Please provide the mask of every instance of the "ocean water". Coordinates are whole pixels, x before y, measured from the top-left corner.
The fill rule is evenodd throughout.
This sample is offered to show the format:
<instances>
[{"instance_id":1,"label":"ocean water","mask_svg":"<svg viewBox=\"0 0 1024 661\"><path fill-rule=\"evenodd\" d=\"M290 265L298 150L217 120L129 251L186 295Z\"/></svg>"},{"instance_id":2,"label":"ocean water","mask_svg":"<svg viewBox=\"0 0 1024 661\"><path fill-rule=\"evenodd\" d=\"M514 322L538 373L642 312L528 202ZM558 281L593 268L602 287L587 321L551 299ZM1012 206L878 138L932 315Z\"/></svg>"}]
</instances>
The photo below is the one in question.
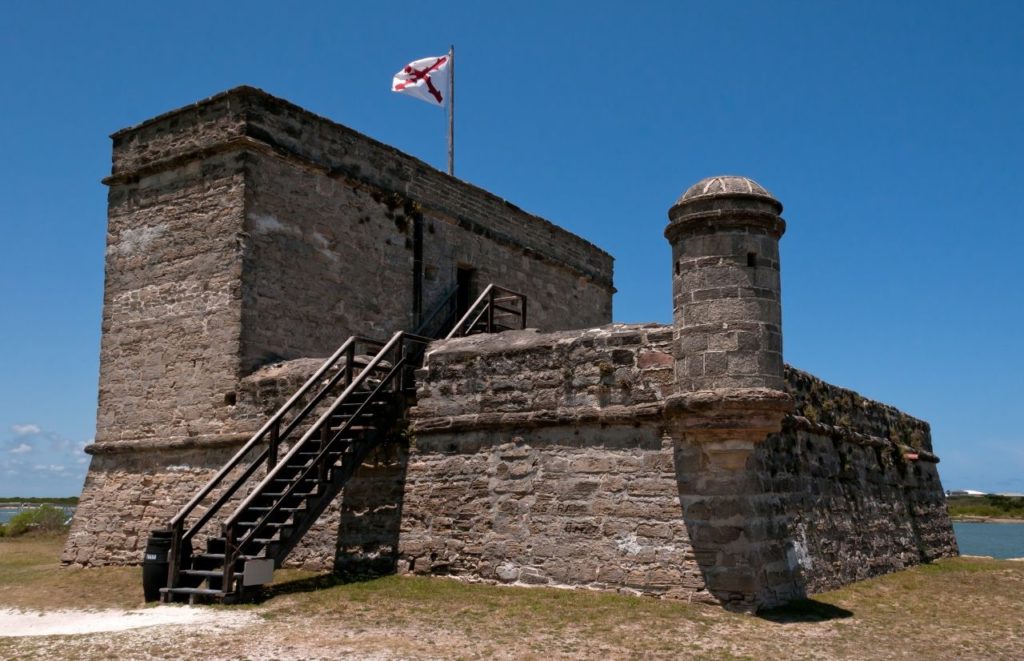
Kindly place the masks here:
<instances>
[{"instance_id":1,"label":"ocean water","mask_svg":"<svg viewBox=\"0 0 1024 661\"><path fill-rule=\"evenodd\" d=\"M961 554L991 556L995 558L1019 558L1024 557L1024 523L988 523L954 522L953 526Z\"/></svg>"},{"instance_id":2,"label":"ocean water","mask_svg":"<svg viewBox=\"0 0 1024 661\"><path fill-rule=\"evenodd\" d=\"M0 524L6 523L19 513L19 509L15 507L16 508L0 508ZM66 517L70 517L74 512L74 508L66 506L59 506L64 512Z\"/></svg>"}]
</instances>

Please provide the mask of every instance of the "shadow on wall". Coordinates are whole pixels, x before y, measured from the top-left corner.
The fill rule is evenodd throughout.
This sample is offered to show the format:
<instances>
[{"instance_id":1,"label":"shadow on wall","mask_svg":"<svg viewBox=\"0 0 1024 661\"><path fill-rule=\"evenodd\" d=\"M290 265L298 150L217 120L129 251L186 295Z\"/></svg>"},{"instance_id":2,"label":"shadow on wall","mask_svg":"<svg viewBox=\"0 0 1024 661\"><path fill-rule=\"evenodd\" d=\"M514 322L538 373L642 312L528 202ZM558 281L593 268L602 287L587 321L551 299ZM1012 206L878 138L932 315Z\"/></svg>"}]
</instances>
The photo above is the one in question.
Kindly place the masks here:
<instances>
[{"instance_id":1,"label":"shadow on wall","mask_svg":"<svg viewBox=\"0 0 1024 661\"><path fill-rule=\"evenodd\" d=\"M674 462L680 505L695 559L703 578L707 593L727 609L748 612L805 598L806 593L786 552L791 546L785 518L772 510L769 494L764 493L750 453L744 450L729 452L711 451L707 445L689 440L677 440L674 444Z\"/></svg>"},{"instance_id":2,"label":"shadow on wall","mask_svg":"<svg viewBox=\"0 0 1024 661\"><path fill-rule=\"evenodd\" d=\"M341 516L335 550L334 571L344 580L395 573L398 559L399 538L409 454L408 440L395 434L368 457L343 490L341 504Z\"/></svg>"},{"instance_id":3,"label":"shadow on wall","mask_svg":"<svg viewBox=\"0 0 1024 661\"><path fill-rule=\"evenodd\" d=\"M684 522L708 593L728 609L746 611L770 609L792 600L798 610L809 593L834 589L850 582L903 569L941 556L942 540L931 539L918 519L939 505L922 500L932 493L920 478L899 464L887 468L874 462L875 452L858 446L843 447L829 439L798 435L774 434L745 457L739 452L730 464L709 454L708 445L684 440L675 442L675 470Z\"/></svg>"}]
</instances>

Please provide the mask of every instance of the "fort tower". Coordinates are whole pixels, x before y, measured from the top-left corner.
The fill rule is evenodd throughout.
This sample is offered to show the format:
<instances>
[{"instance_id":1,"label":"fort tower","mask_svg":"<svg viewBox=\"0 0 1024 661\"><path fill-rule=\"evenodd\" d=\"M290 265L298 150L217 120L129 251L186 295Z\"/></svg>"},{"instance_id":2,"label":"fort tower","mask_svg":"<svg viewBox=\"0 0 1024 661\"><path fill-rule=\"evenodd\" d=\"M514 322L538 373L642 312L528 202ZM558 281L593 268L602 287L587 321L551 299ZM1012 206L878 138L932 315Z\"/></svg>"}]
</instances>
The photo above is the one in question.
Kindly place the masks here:
<instances>
[{"instance_id":1,"label":"fort tower","mask_svg":"<svg viewBox=\"0 0 1024 661\"><path fill-rule=\"evenodd\" d=\"M742 608L779 603L798 595L792 570L780 554L785 542L776 535L787 526L783 517L767 515L764 491L750 461L757 448L781 429L784 416L792 410L792 399L785 393L781 326L779 240L785 229L781 204L751 178L722 176L704 179L687 189L671 209L665 234L673 249L673 347L676 391L666 408L679 440L677 462L693 471L697 479L680 481L680 497L694 548L711 592L723 603Z\"/></svg>"},{"instance_id":2,"label":"fort tower","mask_svg":"<svg viewBox=\"0 0 1024 661\"><path fill-rule=\"evenodd\" d=\"M733 176L709 177L690 187L669 211L670 222L665 233L672 246L674 323L677 333L675 346L677 387L682 391L698 391L725 388L783 388L783 375L779 255L778 243L786 227L780 215L783 206L754 180Z\"/></svg>"}]
</instances>

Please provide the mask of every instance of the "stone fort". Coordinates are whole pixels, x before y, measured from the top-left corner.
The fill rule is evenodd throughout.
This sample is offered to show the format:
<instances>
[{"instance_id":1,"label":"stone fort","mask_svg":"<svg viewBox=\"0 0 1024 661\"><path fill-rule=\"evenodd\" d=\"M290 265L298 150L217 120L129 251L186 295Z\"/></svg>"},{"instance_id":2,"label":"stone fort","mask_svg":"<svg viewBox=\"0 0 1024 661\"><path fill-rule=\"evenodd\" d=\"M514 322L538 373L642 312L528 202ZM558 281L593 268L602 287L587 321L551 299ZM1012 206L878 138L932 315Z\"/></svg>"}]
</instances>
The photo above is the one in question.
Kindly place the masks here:
<instances>
[{"instance_id":1,"label":"stone fort","mask_svg":"<svg viewBox=\"0 0 1024 661\"><path fill-rule=\"evenodd\" d=\"M115 133L110 177L98 416L90 469L62 559L79 565L138 564L153 535L167 540L169 569L162 596L230 600L267 581L275 567L289 564L347 573L400 572L523 585L569 586L701 601L752 611L957 552L927 423L783 363L779 242L786 228L780 202L752 179L712 176L688 188L669 210L666 237L672 248L673 324L612 324L612 256L585 240L384 144L252 87L239 87Z\"/></svg>"}]
</instances>

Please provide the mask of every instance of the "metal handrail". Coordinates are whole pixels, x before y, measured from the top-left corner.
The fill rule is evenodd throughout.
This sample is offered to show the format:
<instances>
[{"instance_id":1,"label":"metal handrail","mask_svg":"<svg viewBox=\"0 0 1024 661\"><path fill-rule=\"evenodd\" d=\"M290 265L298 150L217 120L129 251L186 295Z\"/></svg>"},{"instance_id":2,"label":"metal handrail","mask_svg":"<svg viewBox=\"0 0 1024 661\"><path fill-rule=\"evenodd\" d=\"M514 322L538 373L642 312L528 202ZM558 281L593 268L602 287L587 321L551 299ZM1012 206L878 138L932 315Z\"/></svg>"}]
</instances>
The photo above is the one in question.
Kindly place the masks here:
<instances>
[{"instance_id":1,"label":"metal handrail","mask_svg":"<svg viewBox=\"0 0 1024 661\"><path fill-rule=\"evenodd\" d=\"M383 355L392 348L404 333L400 331L395 333L385 345L361 371L338 397L334 401L330 408L320 416L317 420L290 449L288 453L278 463L252 491L225 522L225 526L233 525L243 510L248 507L262 489L274 479L295 453L299 451L300 447L319 430L322 425L327 422L334 413L335 409L357 389L381 360Z\"/></svg>"},{"instance_id":2,"label":"metal handrail","mask_svg":"<svg viewBox=\"0 0 1024 661\"><path fill-rule=\"evenodd\" d=\"M200 502L205 499L214 488L240 463L247 453L255 447L272 428L280 423L281 419L311 388L333 366L358 342L379 346L379 341L359 336L351 336L331 355L303 385L236 453L206 485L168 522L172 529L185 521L184 520ZM286 430L291 431L300 420L299 415ZM322 398L326 388L317 394ZM302 416L306 415L309 411L303 411Z\"/></svg>"},{"instance_id":3,"label":"metal handrail","mask_svg":"<svg viewBox=\"0 0 1024 661\"><path fill-rule=\"evenodd\" d=\"M432 338L421 336L456 299L459 290L456 284L441 300L413 333L398 331L386 343L359 336L349 337L260 428L177 514L169 520L172 536L169 558L168 587L176 587L183 558L182 550L191 552L191 538L219 513L243 485L247 485L260 466L267 466L266 475L247 495L223 525L225 547L223 585L227 592L232 584L235 563L245 547L279 510L285 501L309 476L314 469L324 471L319 480L326 480L327 456L374 399L398 379L397 390L404 387L404 373L411 364L417 366ZM486 314L485 331L495 331L495 312L518 316L520 328L525 328L527 300L523 294L490 283L444 338L448 339L473 330ZM235 536L241 515L284 469L300 449L318 432L323 432L323 444L313 460L304 465L282 494L251 527L236 545ZM346 385L343 391L289 449L285 457L278 461L277 453L281 442L285 441L323 401L343 378ZM268 443L186 532L185 521L204 500L208 498L261 442L270 434ZM357 391L367 395L333 435L327 426L342 406ZM338 364L343 355L347 357L345 367L329 378L298 413L294 413L282 432L283 420L314 387L330 369ZM398 351L385 377L373 389L359 390L392 351ZM376 354L354 375L355 349L357 342L379 348ZM452 309L444 325L450 323L457 313ZM416 344L414 351L407 350L406 341ZM513 301L511 306L499 305Z\"/></svg>"},{"instance_id":4,"label":"metal handrail","mask_svg":"<svg viewBox=\"0 0 1024 661\"><path fill-rule=\"evenodd\" d=\"M519 315L520 321L520 329L526 328L526 314L527 296L518 292L492 284L487 286L447 335L444 339L450 339L463 333L474 326L487 314L487 332L493 331L495 309ZM495 303L495 297L499 292L515 298L520 302L521 310L517 311L506 308L499 308Z\"/></svg>"},{"instance_id":5,"label":"metal handrail","mask_svg":"<svg viewBox=\"0 0 1024 661\"><path fill-rule=\"evenodd\" d=\"M323 445L316 457L291 479L291 483L269 509L256 522L240 540L234 541L235 528L241 516L257 497L262 494L296 452L326 425L345 401L359 388L389 353L404 345L405 340L426 346L432 339L400 331L389 340L353 380L345 390L293 446L286 455L251 492L224 523L225 540L224 585L231 585L234 564L244 548L275 514L286 500L303 481L307 480L311 471L318 469L339 438L343 436L369 403L400 374L408 361L409 356L404 354L394 360L388 373L348 417L339 430Z\"/></svg>"},{"instance_id":6,"label":"metal handrail","mask_svg":"<svg viewBox=\"0 0 1024 661\"><path fill-rule=\"evenodd\" d=\"M237 549L243 548L276 512L281 507L283 503L304 480L308 479L310 473L315 469L319 469L320 463L324 461L338 439L342 437L372 399L380 393L400 371L407 361L405 356L397 361L384 379L370 393L366 399L321 449L315 458L311 461L292 479L292 483L271 507L236 545ZM237 525L237 519L241 516L243 507L240 507L225 526Z\"/></svg>"},{"instance_id":7,"label":"metal handrail","mask_svg":"<svg viewBox=\"0 0 1024 661\"><path fill-rule=\"evenodd\" d=\"M191 540L221 509L263 464L275 466L278 447L343 377L351 382L356 344L360 343L372 346L382 346L380 341L359 336L350 336L243 446L169 522L171 533L171 545L168 556L168 587L176 587L184 548L191 553ZM245 469L186 532L185 520L201 502L206 499L266 436L269 432L271 436L268 445L249 464ZM280 427L282 419L302 398L308 394L328 370L337 365L342 356L346 357L345 370L339 370L291 421L282 434Z\"/></svg>"}]
</instances>

